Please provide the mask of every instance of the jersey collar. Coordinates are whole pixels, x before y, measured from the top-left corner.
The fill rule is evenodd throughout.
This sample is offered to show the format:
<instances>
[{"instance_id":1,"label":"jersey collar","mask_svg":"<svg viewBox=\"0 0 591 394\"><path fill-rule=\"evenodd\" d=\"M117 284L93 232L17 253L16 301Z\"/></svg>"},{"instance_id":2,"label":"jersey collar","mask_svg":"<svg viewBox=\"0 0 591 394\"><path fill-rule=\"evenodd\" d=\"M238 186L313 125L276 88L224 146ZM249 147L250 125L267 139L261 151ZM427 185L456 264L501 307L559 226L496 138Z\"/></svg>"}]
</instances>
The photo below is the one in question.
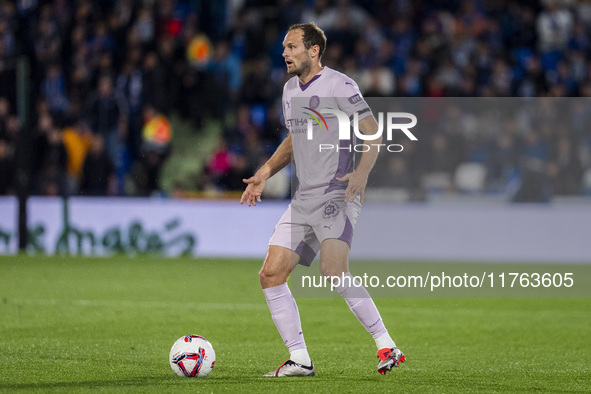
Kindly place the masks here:
<instances>
[{"instance_id":1,"label":"jersey collar","mask_svg":"<svg viewBox=\"0 0 591 394\"><path fill-rule=\"evenodd\" d=\"M327 67L325 66L322 71L315 75L312 79L305 84L303 84L298 80L299 85L302 91L304 91L316 80L322 75L322 72Z\"/></svg>"}]
</instances>

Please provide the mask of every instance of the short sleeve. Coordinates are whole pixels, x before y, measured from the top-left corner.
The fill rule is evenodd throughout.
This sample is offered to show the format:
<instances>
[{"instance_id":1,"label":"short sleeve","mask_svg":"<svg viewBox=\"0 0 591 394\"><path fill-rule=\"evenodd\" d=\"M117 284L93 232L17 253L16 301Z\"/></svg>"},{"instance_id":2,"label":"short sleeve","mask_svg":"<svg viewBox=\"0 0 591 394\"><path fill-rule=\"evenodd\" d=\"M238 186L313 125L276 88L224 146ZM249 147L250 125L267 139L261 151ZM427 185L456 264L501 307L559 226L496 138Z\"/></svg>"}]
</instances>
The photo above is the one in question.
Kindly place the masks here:
<instances>
[{"instance_id":1,"label":"short sleeve","mask_svg":"<svg viewBox=\"0 0 591 394\"><path fill-rule=\"evenodd\" d=\"M356 83L351 78L346 78L336 82L336 86L334 88L334 96L336 99L340 110L347 114L352 119L353 114L357 112L360 120L368 116L373 115L368 105L364 99Z\"/></svg>"}]
</instances>

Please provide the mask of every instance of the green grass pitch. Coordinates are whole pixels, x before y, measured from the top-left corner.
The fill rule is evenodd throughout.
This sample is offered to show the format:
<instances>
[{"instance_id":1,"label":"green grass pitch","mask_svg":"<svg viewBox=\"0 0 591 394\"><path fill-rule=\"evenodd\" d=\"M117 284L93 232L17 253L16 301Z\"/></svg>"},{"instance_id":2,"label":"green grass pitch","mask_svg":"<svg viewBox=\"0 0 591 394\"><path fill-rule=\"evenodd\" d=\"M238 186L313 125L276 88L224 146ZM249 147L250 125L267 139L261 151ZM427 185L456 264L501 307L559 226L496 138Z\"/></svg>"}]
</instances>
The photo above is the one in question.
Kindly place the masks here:
<instances>
[{"instance_id":1,"label":"green grass pitch","mask_svg":"<svg viewBox=\"0 0 591 394\"><path fill-rule=\"evenodd\" d=\"M262 374L276 367L289 356L274 326L258 283L259 261L240 260L131 258L102 258L1 256L0 261L0 392L42 391L75 392L271 392L423 392L446 393L471 392L591 392L591 304L589 299L375 299L376 303L397 344L407 354L407 362L384 377L376 372L377 359L374 342L340 299L297 299L308 348L317 369L316 378L263 379ZM175 376L168 365L169 349L175 340L184 334L201 334L213 343L217 356L216 367L206 379L189 379Z\"/></svg>"}]
</instances>

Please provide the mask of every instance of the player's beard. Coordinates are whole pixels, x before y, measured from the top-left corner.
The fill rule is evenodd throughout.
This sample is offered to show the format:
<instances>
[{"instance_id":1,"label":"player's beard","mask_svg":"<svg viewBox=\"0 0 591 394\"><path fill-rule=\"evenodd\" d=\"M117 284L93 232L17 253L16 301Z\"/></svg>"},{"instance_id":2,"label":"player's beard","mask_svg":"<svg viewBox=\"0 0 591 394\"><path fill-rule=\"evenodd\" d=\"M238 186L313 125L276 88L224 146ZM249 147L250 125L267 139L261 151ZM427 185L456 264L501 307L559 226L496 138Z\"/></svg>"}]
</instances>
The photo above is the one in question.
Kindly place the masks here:
<instances>
[{"instance_id":1,"label":"player's beard","mask_svg":"<svg viewBox=\"0 0 591 394\"><path fill-rule=\"evenodd\" d=\"M311 60L309 57L305 60L304 60L298 68L295 68L287 72L290 74L297 75L295 76L301 77L300 76L309 74L311 69Z\"/></svg>"}]
</instances>

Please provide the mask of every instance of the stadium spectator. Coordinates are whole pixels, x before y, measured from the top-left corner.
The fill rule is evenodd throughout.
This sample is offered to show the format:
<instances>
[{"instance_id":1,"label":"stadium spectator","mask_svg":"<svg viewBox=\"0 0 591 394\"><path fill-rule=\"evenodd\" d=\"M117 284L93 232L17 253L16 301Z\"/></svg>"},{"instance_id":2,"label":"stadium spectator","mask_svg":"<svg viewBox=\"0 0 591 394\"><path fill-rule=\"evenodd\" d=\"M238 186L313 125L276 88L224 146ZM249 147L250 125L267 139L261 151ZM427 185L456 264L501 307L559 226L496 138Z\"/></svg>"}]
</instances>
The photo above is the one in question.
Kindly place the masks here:
<instances>
[{"instance_id":1,"label":"stadium spectator","mask_svg":"<svg viewBox=\"0 0 591 394\"><path fill-rule=\"evenodd\" d=\"M409 171L407 161L404 156L398 155L390 155L385 159L386 163L380 163L380 165L384 165L387 170L383 172L383 177L376 179L376 187L396 188L410 190L412 187L412 175Z\"/></svg>"},{"instance_id":2,"label":"stadium spectator","mask_svg":"<svg viewBox=\"0 0 591 394\"><path fill-rule=\"evenodd\" d=\"M10 103L8 99L0 96L0 139L11 141L13 140L13 136L9 132L7 128L7 123L10 116L11 109L10 108Z\"/></svg>"},{"instance_id":3,"label":"stadium spectator","mask_svg":"<svg viewBox=\"0 0 591 394\"><path fill-rule=\"evenodd\" d=\"M312 22L316 23L316 25L321 26L326 30L330 30L334 27L338 20L337 10L331 6L329 0L315 0L312 7L304 10L301 16L301 20Z\"/></svg>"},{"instance_id":4,"label":"stadium spectator","mask_svg":"<svg viewBox=\"0 0 591 394\"><path fill-rule=\"evenodd\" d=\"M554 51L561 51L567 46L573 27L573 17L570 11L562 4L560 0L546 0L546 9L540 13L537 19L537 32L539 39L539 47L541 51L546 53Z\"/></svg>"},{"instance_id":5,"label":"stadium spectator","mask_svg":"<svg viewBox=\"0 0 591 394\"><path fill-rule=\"evenodd\" d=\"M14 156L14 152L12 152L11 145L4 139L0 139L0 169L1 167L0 176L0 195L14 194L14 175L15 169Z\"/></svg>"},{"instance_id":6,"label":"stadium spectator","mask_svg":"<svg viewBox=\"0 0 591 394\"><path fill-rule=\"evenodd\" d=\"M560 195L571 195L580 193L582 184L582 166L578 155L573 152L573 145L571 141L566 135L559 139L556 151L548 164L548 174L552 187L553 194Z\"/></svg>"},{"instance_id":7,"label":"stadium spectator","mask_svg":"<svg viewBox=\"0 0 591 394\"><path fill-rule=\"evenodd\" d=\"M88 99L86 103L86 116L93 132L102 136L105 144L105 148L112 162L118 163L122 142L127 134L128 107L125 98L120 94L114 90L113 81L111 75L102 75L98 82L97 89Z\"/></svg>"},{"instance_id":8,"label":"stadium spectator","mask_svg":"<svg viewBox=\"0 0 591 394\"><path fill-rule=\"evenodd\" d=\"M135 182L136 194L140 196L151 196L158 195L161 191L160 175L164 161L169 153L163 153L153 150L149 150L141 154L140 162L136 162L135 166L132 170Z\"/></svg>"},{"instance_id":9,"label":"stadium spectator","mask_svg":"<svg viewBox=\"0 0 591 394\"><path fill-rule=\"evenodd\" d=\"M259 133L252 119L251 109L247 104L243 104L238 107L233 124L230 125L225 128L223 134L223 138L225 139L229 149L237 152L244 151L244 147L246 135L250 133Z\"/></svg>"},{"instance_id":10,"label":"stadium spectator","mask_svg":"<svg viewBox=\"0 0 591 394\"><path fill-rule=\"evenodd\" d=\"M270 153L274 151L279 144L285 133L284 132L285 129L282 122L282 109L280 105L274 104L266 113L266 121L260 134L261 142L263 145L266 152Z\"/></svg>"},{"instance_id":11,"label":"stadium spectator","mask_svg":"<svg viewBox=\"0 0 591 394\"><path fill-rule=\"evenodd\" d=\"M80 181L82 177L83 167L87 153L92 145L92 132L86 123L80 119L76 121L71 121L63 130L63 138L64 144L67 154L67 173L68 195L77 195L80 188Z\"/></svg>"},{"instance_id":12,"label":"stadium spectator","mask_svg":"<svg viewBox=\"0 0 591 394\"><path fill-rule=\"evenodd\" d=\"M140 149L140 160L136 161L132 168L133 177L135 181L135 186L138 195L144 196L148 196L160 193L160 176L163 164L171 152L170 142L172 137L172 129L170 123L165 115L159 112L155 108L150 105L145 105L143 112L144 125L142 131L142 141Z\"/></svg>"},{"instance_id":13,"label":"stadium spectator","mask_svg":"<svg viewBox=\"0 0 591 394\"><path fill-rule=\"evenodd\" d=\"M248 166L248 161L246 156L242 154L237 154L233 156L232 164L230 169L222 180L221 183L225 189L230 190L240 190L243 186L243 179L249 178L252 173L252 168Z\"/></svg>"},{"instance_id":14,"label":"stadium spectator","mask_svg":"<svg viewBox=\"0 0 591 394\"><path fill-rule=\"evenodd\" d=\"M511 131L505 131L493 138L490 145L489 152L486 160L488 184L490 190L497 191L502 191L504 187L504 180L507 180L517 164L518 154L518 149L515 136L511 135ZM513 122L506 127L515 127Z\"/></svg>"},{"instance_id":15,"label":"stadium spectator","mask_svg":"<svg viewBox=\"0 0 591 394\"><path fill-rule=\"evenodd\" d=\"M142 114L143 104L143 78L142 71L133 60L127 60L123 66L121 71L116 80L116 91L124 97L128 104L128 131L127 138L125 142L129 150L131 159L133 160L137 159L139 149L141 142Z\"/></svg>"},{"instance_id":16,"label":"stadium spectator","mask_svg":"<svg viewBox=\"0 0 591 394\"><path fill-rule=\"evenodd\" d=\"M62 196L66 195L67 187L67 173L66 168L68 159L66 149L63 142L63 134L61 130L52 124L45 130L42 129L36 141L36 148L37 154L35 158L38 171L36 179L35 194L50 196Z\"/></svg>"},{"instance_id":17,"label":"stadium spectator","mask_svg":"<svg viewBox=\"0 0 591 394\"><path fill-rule=\"evenodd\" d=\"M233 165L234 155L228 149L226 141L223 139L219 139L217 147L207 164L207 168L213 183L222 189L224 185L224 179L231 170Z\"/></svg>"},{"instance_id":18,"label":"stadium spectator","mask_svg":"<svg viewBox=\"0 0 591 394\"><path fill-rule=\"evenodd\" d=\"M80 188L80 194L88 196L106 196L115 193L115 169L109 156L105 149L103 135L99 134L95 134L92 138L92 143L84 161L82 173L82 178Z\"/></svg>"},{"instance_id":19,"label":"stadium spectator","mask_svg":"<svg viewBox=\"0 0 591 394\"><path fill-rule=\"evenodd\" d=\"M168 86L168 75L163 65L156 52L150 51L144 57L142 72L143 78L143 102L148 103L161 111L166 112L169 110L172 100Z\"/></svg>"},{"instance_id":20,"label":"stadium spectator","mask_svg":"<svg viewBox=\"0 0 591 394\"><path fill-rule=\"evenodd\" d=\"M259 59L250 62L250 66L245 71L241 100L250 104L259 104L268 107L273 103L277 89L269 78L268 76L270 71L266 59Z\"/></svg>"},{"instance_id":21,"label":"stadium spectator","mask_svg":"<svg viewBox=\"0 0 591 394\"><path fill-rule=\"evenodd\" d=\"M222 92L227 92L226 96L233 102L237 100L242 83L241 66L239 59L230 50L229 43L225 41L221 41L216 44L214 58L211 65L212 71L216 79L216 83L222 90Z\"/></svg>"},{"instance_id":22,"label":"stadium spectator","mask_svg":"<svg viewBox=\"0 0 591 394\"><path fill-rule=\"evenodd\" d=\"M61 116L66 110L68 106L68 100L66 92L65 79L61 67L57 64L50 64L47 70L46 76L43 82L42 89L43 95L49 106L50 111L56 116Z\"/></svg>"}]
</instances>

